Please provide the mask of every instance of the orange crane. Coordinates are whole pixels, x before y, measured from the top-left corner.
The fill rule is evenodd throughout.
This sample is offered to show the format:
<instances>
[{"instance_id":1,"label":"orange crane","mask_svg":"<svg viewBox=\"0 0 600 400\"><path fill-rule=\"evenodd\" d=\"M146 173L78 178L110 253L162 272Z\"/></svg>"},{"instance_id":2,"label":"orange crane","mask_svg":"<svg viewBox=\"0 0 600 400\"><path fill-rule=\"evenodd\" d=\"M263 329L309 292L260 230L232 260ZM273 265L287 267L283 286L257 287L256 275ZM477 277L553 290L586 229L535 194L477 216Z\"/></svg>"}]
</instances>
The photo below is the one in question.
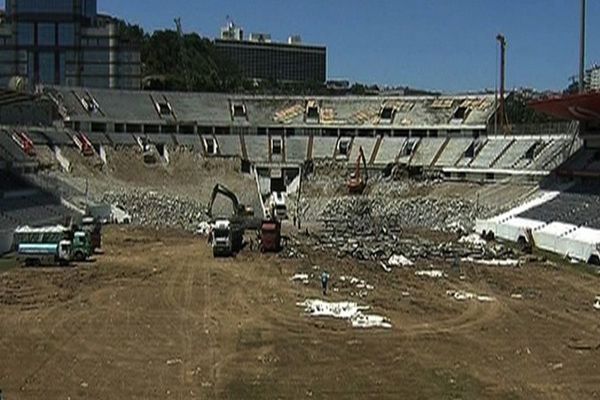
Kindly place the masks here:
<instances>
[{"instance_id":1,"label":"orange crane","mask_svg":"<svg viewBox=\"0 0 600 400\"><path fill-rule=\"evenodd\" d=\"M368 179L368 174L366 160L362 146L359 149L359 155L357 158L355 170L351 175L347 183L347 186L350 194L362 194L366 187ZM364 169L364 179L361 173L361 162Z\"/></svg>"}]
</instances>

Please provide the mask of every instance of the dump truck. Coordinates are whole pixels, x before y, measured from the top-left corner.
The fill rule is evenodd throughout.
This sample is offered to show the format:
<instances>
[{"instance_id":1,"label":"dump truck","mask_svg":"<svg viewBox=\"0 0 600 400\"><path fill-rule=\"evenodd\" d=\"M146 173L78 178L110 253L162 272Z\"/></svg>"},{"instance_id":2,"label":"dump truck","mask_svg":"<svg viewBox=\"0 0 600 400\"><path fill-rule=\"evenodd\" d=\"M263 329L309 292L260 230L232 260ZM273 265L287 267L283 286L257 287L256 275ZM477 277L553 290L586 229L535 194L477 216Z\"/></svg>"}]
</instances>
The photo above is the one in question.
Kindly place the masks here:
<instances>
[{"instance_id":1,"label":"dump truck","mask_svg":"<svg viewBox=\"0 0 600 400\"><path fill-rule=\"evenodd\" d=\"M25 265L68 265L72 260L79 261L84 261L92 255L91 237L90 233L82 230L73 230L60 225L53 226L34 228L26 226L17 228L14 233L14 242L17 255L17 259Z\"/></svg>"},{"instance_id":2,"label":"dump truck","mask_svg":"<svg viewBox=\"0 0 600 400\"><path fill-rule=\"evenodd\" d=\"M206 212L209 217L213 218L213 208L215 200L218 195L224 196L232 202L233 212L229 217L222 217L215 219L211 222L211 226L210 241L214 256L231 256L240 251L243 245L243 235L246 229L251 229L254 225L254 209L240 203L236 195L230 190L221 184L217 184L213 189L212 194Z\"/></svg>"},{"instance_id":3,"label":"dump truck","mask_svg":"<svg viewBox=\"0 0 600 400\"><path fill-rule=\"evenodd\" d=\"M359 154L356 161L355 171L351 175L347 182L348 190L350 194L362 194L367 186L368 178L368 172L367 167L366 160L362 146L359 149ZM364 178L361 174L361 163L364 170Z\"/></svg>"},{"instance_id":4,"label":"dump truck","mask_svg":"<svg viewBox=\"0 0 600 400\"><path fill-rule=\"evenodd\" d=\"M90 233L90 237L92 249L92 251L102 248L102 225L100 221L92 216L89 215L82 218L82 229Z\"/></svg>"},{"instance_id":5,"label":"dump truck","mask_svg":"<svg viewBox=\"0 0 600 400\"><path fill-rule=\"evenodd\" d=\"M243 236L244 230L242 226L238 225L231 221L226 219L217 219L211 226L211 234L210 232L211 245L213 252L213 256L217 257L221 256L228 257L241 250L243 243Z\"/></svg>"}]
</instances>

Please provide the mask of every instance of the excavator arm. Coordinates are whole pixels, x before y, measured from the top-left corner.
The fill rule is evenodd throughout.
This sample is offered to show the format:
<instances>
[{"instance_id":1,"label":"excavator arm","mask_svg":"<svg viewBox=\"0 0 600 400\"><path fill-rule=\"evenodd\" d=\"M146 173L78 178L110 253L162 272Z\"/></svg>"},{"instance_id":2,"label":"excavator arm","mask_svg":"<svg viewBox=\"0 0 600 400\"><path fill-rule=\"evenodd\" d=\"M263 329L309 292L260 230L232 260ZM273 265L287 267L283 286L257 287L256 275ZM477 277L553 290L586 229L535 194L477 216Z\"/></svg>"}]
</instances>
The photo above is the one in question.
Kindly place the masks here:
<instances>
[{"instance_id":1,"label":"excavator arm","mask_svg":"<svg viewBox=\"0 0 600 400\"><path fill-rule=\"evenodd\" d=\"M366 159L362 146L359 149L359 158L357 162L357 170L359 171L359 175L360 177L359 165L361 160L362 160L364 171L364 183L367 184L368 180L368 173Z\"/></svg>"},{"instance_id":2,"label":"excavator arm","mask_svg":"<svg viewBox=\"0 0 600 400\"><path fill-rule=\"evenodd\" d=\"M234 210L233 214L236 216L244 216L253 215L253 210L240 203L236 195L230 190L223 185L219 184L216 184L213 189L209 203L206 212L209 217L212 217L212 211L216 197L220 194L228 198L232 202L233 210Z\"/></svg>"},{"instance_id":3,"label":"excavator arm","mask_svg":"<svg viewBox=\"0 0 600 400\"><path fill-rule=\"evenodd\" d=\"M347 185L350 193L361 194L364 190L366 186L368 179L368 175L366 159L362 147L359 147L359 155L357 158L356 163L355 170L348 181ZM361 162L364 169L364 177L362 176L361 171Z\"/></svg>"}]
</instances>

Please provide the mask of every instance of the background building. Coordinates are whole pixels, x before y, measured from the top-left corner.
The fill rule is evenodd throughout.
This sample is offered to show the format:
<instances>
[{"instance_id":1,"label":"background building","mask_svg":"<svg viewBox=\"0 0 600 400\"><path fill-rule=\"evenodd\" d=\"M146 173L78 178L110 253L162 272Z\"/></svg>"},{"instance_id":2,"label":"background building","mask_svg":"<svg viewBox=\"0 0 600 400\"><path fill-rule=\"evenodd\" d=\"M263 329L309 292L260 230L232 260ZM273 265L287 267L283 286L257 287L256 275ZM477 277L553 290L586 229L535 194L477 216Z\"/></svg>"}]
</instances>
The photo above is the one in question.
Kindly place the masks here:
<instances>
[{"instance_id":1,"label":"background building","mask_svg":"<svg viewBox=\"0 0 600 400\"><path fill-rule=\"evenodd\" d=\"M313 82L324 83L326 79L326 47L302 44L300 37L296 36L289 37L288 43L272 43L270 34L258 33L252 33L248 40L244 40L243 30L231 23L221 30L221 38L215 40L215 46L219 54L227 58L238 67L242 77L249 79L271 80L289 82Z\"/></svg>"},{"instance_id":2,"label":"background building","mask_svg":"<svg viewBox=\"0 0 600 400\"><path fill-rule=\"evenodd\" d=\"M7 86L14 77L25 77L30 84L50 84L104 88L139 88L141 80L141 64L139 46L120 39L117 21L108 16L98 15L96 0L6 0L6 8L4 18L0 24L0 85Z\"/></svg>"},{"instance_id":3,"label":"background building","mask_svg":"<svg viewBox=\"0 0 600 400\"><path fill-rule=\"evenodd\" d=\"M600 90L600 66L595 64L592 68L588 69L585 73L584 82L586 90L592 91L596 91Z\"/></svg>"}]
</instances>

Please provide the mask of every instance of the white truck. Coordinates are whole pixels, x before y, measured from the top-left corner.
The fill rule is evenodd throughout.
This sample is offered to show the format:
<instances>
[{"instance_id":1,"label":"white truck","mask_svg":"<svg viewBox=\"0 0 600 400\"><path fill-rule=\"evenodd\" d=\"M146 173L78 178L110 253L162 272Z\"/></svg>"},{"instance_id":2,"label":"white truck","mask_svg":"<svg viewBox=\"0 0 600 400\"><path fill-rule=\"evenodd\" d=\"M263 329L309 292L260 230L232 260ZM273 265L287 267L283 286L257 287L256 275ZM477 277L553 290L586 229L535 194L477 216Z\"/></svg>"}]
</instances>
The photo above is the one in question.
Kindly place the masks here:
<instances>
[{"instance_id":1,"label":"white truck","mask_svg":"<svg viewBox=\"0 0 600 400\"><path fill-rule=\"evenodd\" d=\"M213 256L217 257L219 256L223 256L227 257L232 255L241 249L243 242L243 227L237 225L226 219L217 219L211 226L210 241L213 252Z\"/></svg>"},{"instance_id":2,"label":"white truck","mask_svg":"<svg viewBox=\"0 0 600 400\"><path fill-rule=\"evenodd\" d=\"M268 207L271 217L279 221L282 221L288 218L288 215L286 202L285 193L281 192L273 192L269 198Z\"/></svg>"}]
</instances>

